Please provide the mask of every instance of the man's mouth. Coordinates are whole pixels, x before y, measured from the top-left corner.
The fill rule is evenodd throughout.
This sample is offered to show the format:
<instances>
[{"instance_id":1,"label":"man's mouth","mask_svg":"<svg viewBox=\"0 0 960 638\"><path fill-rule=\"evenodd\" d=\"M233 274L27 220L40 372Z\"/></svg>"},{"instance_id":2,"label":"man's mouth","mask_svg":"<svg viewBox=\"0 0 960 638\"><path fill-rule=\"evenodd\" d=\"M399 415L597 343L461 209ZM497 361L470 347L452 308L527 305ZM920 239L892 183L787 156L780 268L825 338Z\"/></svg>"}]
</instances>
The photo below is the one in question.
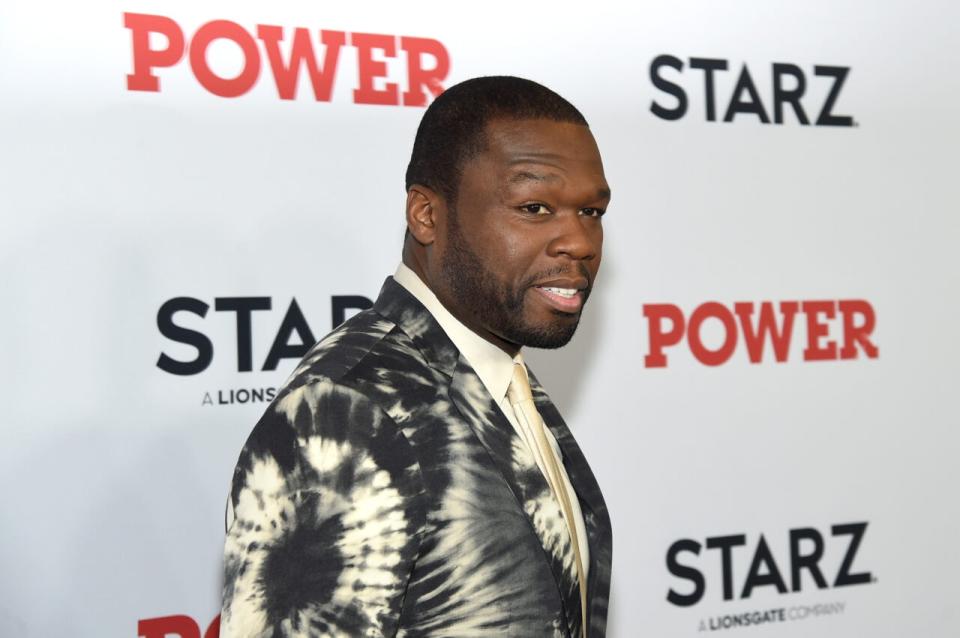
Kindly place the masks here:
<instances>
[{"instance_id":1,"label":"man's mouth","mask_svg":"<svg viewBox=\"0 0 960 638\"><path fill-rule=\"evenodd\" d=\"M576 287L544 286L534 286L534 288L547 303L555 309L565 313L576 313L581 309L584 299L584 291Z\"/></svg>"}]
</instances>

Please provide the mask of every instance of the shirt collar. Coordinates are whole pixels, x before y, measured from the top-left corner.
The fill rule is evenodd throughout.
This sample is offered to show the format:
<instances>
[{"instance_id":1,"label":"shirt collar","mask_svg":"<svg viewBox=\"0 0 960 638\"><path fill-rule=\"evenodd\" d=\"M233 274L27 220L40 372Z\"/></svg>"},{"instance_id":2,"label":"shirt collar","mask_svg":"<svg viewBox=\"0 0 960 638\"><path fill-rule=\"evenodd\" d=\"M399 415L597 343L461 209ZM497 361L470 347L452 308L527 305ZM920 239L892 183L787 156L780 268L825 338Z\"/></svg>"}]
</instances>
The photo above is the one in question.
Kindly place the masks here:
<instances>
[{"instance_id":1,"label":"shirt collar","mask_svg":"<svg viewBox=\"0 0 960 638\"><path fill-rule=\"evenodd\" d=\"M487 390L499 404L503 401L512 378L514 362L524 363L520 351L513 357L468 328L446 309L430 288L422 281L416 273L404 264L400 263L394 275L394 279L422 303L435 319L456 347L475 371Z\"/></svg>"}]
</instances>

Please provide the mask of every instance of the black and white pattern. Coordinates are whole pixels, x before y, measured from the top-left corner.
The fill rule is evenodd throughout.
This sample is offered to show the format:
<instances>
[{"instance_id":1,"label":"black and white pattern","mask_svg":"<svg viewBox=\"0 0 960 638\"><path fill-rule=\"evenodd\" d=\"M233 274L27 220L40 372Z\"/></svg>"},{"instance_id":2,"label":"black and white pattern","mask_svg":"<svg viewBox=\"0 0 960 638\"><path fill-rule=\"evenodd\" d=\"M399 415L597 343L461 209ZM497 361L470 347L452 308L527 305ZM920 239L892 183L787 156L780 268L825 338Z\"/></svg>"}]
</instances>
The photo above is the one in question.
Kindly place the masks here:
<instances>
[{"instance_id":1,"label":"black and white pattern","mask_svg":"<svg viewBox=\"0 0 960 638\"><path fill-rule=\"evenodd\" d=\"M530 454L479 379L424 307L395 281L388 279L374 307L353 317L311 350L255 427L242 452L234 474L231 499L234 514L225 540L222 636L464 637L495 636L577 638L581 623L579 588L571 540L558 504ZM605 634L611 553L610 522L599 488L571 433L535 378L530 378L538 408L562 449L564 464L582 507L589 543L588 636Z\"/></svg>"}]
</instances>

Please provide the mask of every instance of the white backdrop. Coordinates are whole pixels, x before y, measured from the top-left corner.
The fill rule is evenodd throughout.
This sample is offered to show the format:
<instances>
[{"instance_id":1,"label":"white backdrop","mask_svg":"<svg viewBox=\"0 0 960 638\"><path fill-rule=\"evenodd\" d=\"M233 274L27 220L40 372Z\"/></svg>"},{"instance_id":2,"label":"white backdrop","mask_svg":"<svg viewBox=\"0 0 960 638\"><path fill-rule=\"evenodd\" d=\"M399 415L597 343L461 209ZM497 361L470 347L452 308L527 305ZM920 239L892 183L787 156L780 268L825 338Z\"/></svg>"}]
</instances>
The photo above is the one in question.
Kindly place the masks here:
<instances>
[{"instance_id":1,"label":"white backdrop","mask_svg":"<svg viewBox=\"0 0 960 638\"><path fill-rule=\"evenodd\" d=\"M477 75L514 74L541 81L574 102L591 122L615 196L607 217L604 268L579 334L564 351L530 353L531 363L570 423L604 489L614 524L614 579L609 635L673 637L716 631L773 636L956 636L960 523L956 384L960 222L957 216L958 8L949 2L648 2L578 5L488 2L473 10L442 2L405 3L45 2L0 5L0 258L4 283L0 378L5 414L0 460L4 502L0 539L0 634L7 636L201 636L218 612L224 500L238 450L266 403L237 403L238 391L277 387L296 362L286 357L276 370L260 370L294 297L317 339L331 329L333 296L374 296L398 260L403 231L403 174L422 106L356 104L360 49L345 35L328 102L316 101L304 71L295 100L280 100L257 25L307 28L319 52L319 30L427 38L441 43L451 63L443 86ZM651 337L644 307L673 303L688 320L702 303L864 300L875 315L876 357L807 361L807 314L797 313L785 361L750 362L741 333L727 362L712 367L693 357L686 338L666 349L666 367L645 367ZM193 33L213 19L235 22L255 41L260 79L237 98L214 95L198 79L189 62ZM124 13L166 16L185 34L185 56L155 70L159 91L129 90L134 30L124 27ZM743 103L731 122L723 122L732 94L749 103L749 87L734 91L745 63L767 118L774 120L773 63L794 65L803 71L805 126L787 103L781 124L765 123ZM199 350L162 334L157 322L162 305L184 296L207 313L176 312L171 321L213 347L209 366L193 375L173 375L156 366L161 354L188 363ZM216 309L216 299L269 298L270 309L251 312L251 371L238 370L237 313ZM823 536L822 589L808 567L793 592L790 530L806 528L799 561L816 550L811 534ZM219 38L204 58L214 75L235 78L245 65L238 44ZM815 126L839 71L814 72L817 65L850 69L828 110L851 126ZM407 58L399 47L374 86L407 85ZM690 58L727 61L713 76L715 121L708 121L705 75ZM723 323L710 317L696 333L709 351L722 347ZM822 317L821 349L844 339L842 321ZM677 88L681 86L689 106L678 120L658 118L650 105L675 110ZM668 591L693 601L694 569L702 575L702 597L685 607L668 602ZM650 64L662 54L677 58L683 69L660 67L655 84ZM706 539L740 535L744 543L722 551ZM831 534L831 526L866 522L861 534ZM730 600L724 600L723 551L729 551ZM684 539L673 569L668 569L668 550ZM148 47L164 51L167 38L152 35ZM783 79L782 91L797 89L796 74ZM834 587L841 570L856 584ZM747 618L761 627L729 626Z\"/></svg>"}]
</instances>

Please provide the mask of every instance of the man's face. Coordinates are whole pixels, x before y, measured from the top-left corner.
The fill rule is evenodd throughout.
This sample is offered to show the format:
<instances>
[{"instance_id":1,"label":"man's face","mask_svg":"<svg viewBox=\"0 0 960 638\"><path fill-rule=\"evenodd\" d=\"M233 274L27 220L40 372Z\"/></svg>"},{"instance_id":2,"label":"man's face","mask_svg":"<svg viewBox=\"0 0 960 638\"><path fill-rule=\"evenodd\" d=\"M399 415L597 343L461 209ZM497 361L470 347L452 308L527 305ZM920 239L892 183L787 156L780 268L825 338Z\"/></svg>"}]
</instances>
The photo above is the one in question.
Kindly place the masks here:
<instances>
[{"instance_id":1,"label":"man's face","mask_svg":"<svg viewBox=\"0 0 960 638\"><path fill-rule=\"evenodd\" d=\"M608 205L610 195L596 143L586 125L539 120L494 120L486 126L486 150L464 163L455 209L448 212L445 232L440 232L435 246L439 263L438 297L457 317L476 332L509 351L524 345L553 349L566 344L573 335L600 265L603 233L600 217Z\"/></svg>"}]
</instances>

